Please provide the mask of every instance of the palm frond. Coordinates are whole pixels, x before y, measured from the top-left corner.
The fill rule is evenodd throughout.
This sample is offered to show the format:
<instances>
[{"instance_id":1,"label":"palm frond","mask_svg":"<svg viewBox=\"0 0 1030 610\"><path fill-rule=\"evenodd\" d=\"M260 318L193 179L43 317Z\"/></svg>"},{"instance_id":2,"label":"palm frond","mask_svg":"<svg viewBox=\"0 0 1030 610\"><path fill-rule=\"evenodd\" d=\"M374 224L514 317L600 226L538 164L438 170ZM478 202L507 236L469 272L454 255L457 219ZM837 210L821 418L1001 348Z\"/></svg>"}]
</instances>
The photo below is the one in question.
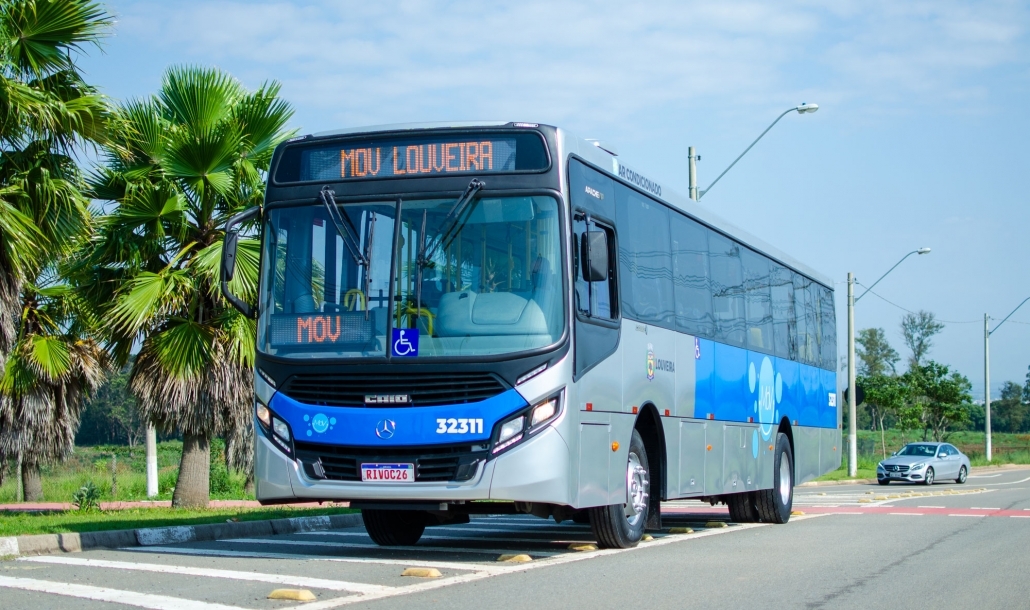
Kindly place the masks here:
<instances>
[{"instance_id":1,"label":"palm frond","mask_svg":"<svg viewBox=\"0 0 1030 610\"><path fill-rule=\"evenodd\" d=\"M8 25L13 40L8 50L11 61L23 73L44 74L56 70L67 69L73 66L70 51L76 50L86 43L98 44L114 21L98 3L85 0L22 0L5 3L3 19Z\"/></svg>"}]
</instances>

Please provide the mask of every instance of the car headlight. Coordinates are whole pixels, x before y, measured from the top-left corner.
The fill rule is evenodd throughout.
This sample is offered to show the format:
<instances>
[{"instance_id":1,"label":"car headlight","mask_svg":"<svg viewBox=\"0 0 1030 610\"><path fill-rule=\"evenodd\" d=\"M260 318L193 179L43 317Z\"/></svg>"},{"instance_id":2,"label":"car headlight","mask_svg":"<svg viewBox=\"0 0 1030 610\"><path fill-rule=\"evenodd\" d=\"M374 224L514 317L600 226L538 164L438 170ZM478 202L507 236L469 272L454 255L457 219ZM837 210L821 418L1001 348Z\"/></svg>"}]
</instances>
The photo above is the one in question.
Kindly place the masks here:
<instances>
[{"instance_id":1,"label":"car headlight","mask_svg":"<svg viewBox=\"0 0 1030 610\"><path fill-rule=\"evenodd\" d=\"M910 471L914 471L923 469L926 465L926 463L919 463L911 466L910 467Z\"/></svg>"}]
</instances>

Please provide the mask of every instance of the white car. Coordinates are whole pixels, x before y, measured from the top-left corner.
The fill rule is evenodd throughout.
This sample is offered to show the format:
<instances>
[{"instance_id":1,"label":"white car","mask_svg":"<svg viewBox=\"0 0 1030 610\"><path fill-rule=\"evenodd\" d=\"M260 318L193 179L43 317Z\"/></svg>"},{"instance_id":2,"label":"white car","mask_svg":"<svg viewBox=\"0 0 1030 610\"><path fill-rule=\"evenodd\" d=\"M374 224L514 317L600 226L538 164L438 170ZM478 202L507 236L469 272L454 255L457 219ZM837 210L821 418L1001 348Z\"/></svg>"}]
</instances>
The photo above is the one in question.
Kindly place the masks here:
<instances>
[{"instance_id":1,"label":"white car","mask_svg":"<svg viewBox=\"0 0 1030 610\"><path fill-rule=\"evenodd\" d=\"M887 485L892 481L902 481L915 482L931 485L938 479L951 479L960 484L965 483L970 469L970 459L950 443L921 442L908 444L890 458L879 463L877 467L877 479L879 484Z\"/></svg>"}]
</instances>

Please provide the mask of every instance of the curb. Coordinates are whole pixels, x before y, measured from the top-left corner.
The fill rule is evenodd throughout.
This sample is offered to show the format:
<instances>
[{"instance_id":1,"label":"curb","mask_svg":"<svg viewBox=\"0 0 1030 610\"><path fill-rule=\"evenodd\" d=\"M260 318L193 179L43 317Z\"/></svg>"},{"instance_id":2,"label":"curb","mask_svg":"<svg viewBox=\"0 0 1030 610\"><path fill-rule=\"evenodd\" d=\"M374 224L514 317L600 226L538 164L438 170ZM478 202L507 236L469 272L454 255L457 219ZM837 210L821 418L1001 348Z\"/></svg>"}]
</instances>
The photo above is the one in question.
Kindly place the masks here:
<instances>
[{"instance_id":1,"label":"curb","mask_svg":"<svg viewBox=\"0 0 1030 610\"><path fill-rule=\"evenodd\" d=\"M75 552L96 549L113 549L140 546L151 546L189 542L222 540L245 537L279 535L361 526L362 522L360 514L343 514L256 521L232 522L200 525L73 533L35 535L11 537L0 537L0 557L10 557Z\"/></svg>"}]
</instances>

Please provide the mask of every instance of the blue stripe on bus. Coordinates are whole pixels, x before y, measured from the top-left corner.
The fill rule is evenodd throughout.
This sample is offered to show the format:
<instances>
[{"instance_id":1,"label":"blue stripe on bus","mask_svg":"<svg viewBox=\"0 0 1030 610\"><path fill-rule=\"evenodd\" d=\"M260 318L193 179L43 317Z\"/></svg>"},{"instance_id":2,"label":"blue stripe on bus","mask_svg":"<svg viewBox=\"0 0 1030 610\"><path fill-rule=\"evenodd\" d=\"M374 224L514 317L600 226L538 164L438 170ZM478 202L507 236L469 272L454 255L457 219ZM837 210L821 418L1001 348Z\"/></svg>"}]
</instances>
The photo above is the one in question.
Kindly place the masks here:
<instances>
[{"instance_id":1,"label":"blue stripe on bus","mask_svg":"<svg viewBox=\"0 0 1030 610\"><path fill-rule=\"evenodd\" d=\"M485 441L490 438L494 424L529 404L516 390L512 389L488 399L475 403L427 407L344 407L309 405L294 400L280 393L274 395L269 406L277 415L289 423L296 439L301 441L350 446L382 446L423 445ZM376 429L387 421L394 422L392 434L384 433L377 435ZM439 420L444 420L444 433L437 432L441 427Z\"/></svg>"},{"instance_id":2,"label":"blue stripe on bus","mask_svg":"<svg viewBox=\"0 0 1030 610\"><path fill-rule=\"evenodd\" d=\"M696 360L695 417L727 421L747 422L749 417L762 425L763 436L768 437L770 425L774 427L784 417L799 426L837 428L836 373L816 367L699 338L700 357Z\"/></svg>"}]
</instances>

